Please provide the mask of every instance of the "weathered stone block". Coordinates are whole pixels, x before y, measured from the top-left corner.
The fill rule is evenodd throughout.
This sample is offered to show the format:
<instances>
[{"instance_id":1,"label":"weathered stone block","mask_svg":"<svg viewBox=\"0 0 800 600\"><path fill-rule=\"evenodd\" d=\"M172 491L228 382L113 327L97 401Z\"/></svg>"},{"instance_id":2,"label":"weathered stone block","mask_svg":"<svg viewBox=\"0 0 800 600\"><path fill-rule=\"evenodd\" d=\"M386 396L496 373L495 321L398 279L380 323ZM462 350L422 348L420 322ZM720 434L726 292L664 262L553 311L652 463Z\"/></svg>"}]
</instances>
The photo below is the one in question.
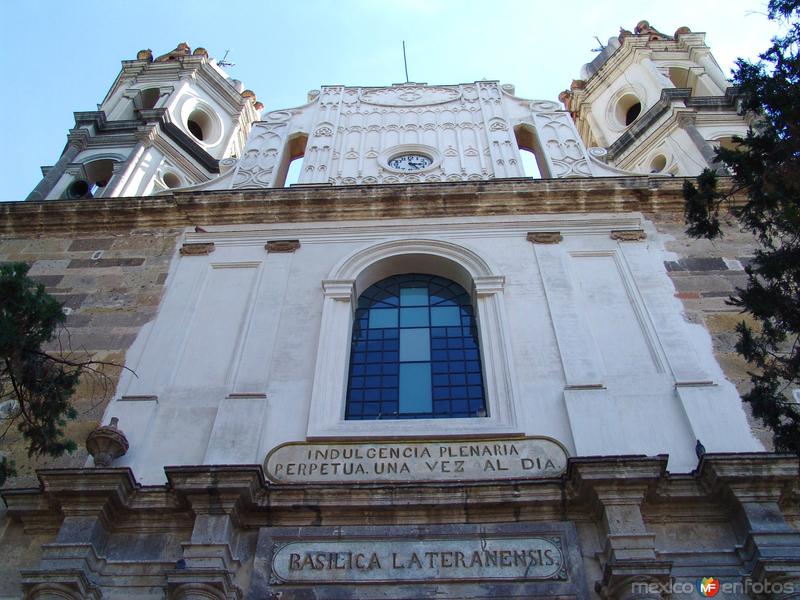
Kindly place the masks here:
<instances>
[{"instance_id":1,"label":"weathered stone block","mask_svg":"<svg viewBox=\"0 0 800 600\"><path fill-rule=\"evenodd\" d=\"M70 251L86 251L107 250L111 248L114 242L114 238L89 238L85 239L75 239L70 245L68 249Z\"/></svg>"},{"instance_id":2,"label":"weathered stone block","mask_svg":"<svg viewBox=\"0 0 800 600\"><path fill-rule=\"evenodd\" d=\"M43 285L47 288L55 288L60 283L63 278L63 275L30 275L30 278L34 281Z\"/></svg>"},{"instance_id":3,"label":"weathered stone block","mask_svg":"<svg viewBox=\"0 0 800 600\"><path fill-rule=\"evenodd\" d=\"M96 260L86 259L72 259L67 266L68 269L87 268L97 268L126 267L139 266L143 264L146 259L139 257L134 258L101 258Z\"/></svg>"},{"instance_id":4,"label":"weathered stone block","mask_svg":"<svg viewBox=\"0 0 800 600\"><path fill-rule=\"evenodd\" d=\"M51 296L64 306L68 308L75 309L79 308L89 295L82 293L74 293L70 294L52 293Z\"/></svg>"},{"instance_id":5,"label":"weathered stone block","mask_svg":"<svg viewBox=\"0 0 800 600\"><path fill-rule=\"evenodd\" d=\"M69 259L46 259L44 260L35 260L32 265L29 271L29 275L60 273L64 271L69 263Z\"/></svg>"},{"instance_id":6,"label":"weathered stone block","mask_svg":"<svg viewBox=\"0 0 800 600\"><path fill-rule=\"evenodd\" d=\"M733 286L726 278L715 275L706 275L698 276L688 273L679 275L673 274L672 279L675 286L678 291L717 292L728 292L733 291Z\"/></svg>"}]
</instances>

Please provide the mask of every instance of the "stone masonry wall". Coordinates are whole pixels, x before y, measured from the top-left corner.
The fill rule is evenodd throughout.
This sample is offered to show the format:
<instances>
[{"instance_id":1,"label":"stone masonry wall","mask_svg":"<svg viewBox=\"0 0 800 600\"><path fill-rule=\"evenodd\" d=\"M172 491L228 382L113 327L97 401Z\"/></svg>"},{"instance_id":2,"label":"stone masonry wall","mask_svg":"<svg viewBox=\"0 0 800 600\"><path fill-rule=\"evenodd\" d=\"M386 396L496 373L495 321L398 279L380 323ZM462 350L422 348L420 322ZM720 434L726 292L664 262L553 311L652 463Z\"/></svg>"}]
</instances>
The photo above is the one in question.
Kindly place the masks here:
<instances>
[{"instance_id":1,"label":"stone masonry wall","mask_svg":"<svg viewBox=\"0 0 800 600\"><path fill-rule=\"evenodd\" d=\"M0 262L25 262L31 265L29 276L45 286L47 292L63 304L68 313L67 330L53 345L53 350L60 344L78 354L90 354L96 360L122 365L125 361L125 354L142 325L154 318L163 290L178 234L177 230L139 230L134 232L99 234L95 236L12 238L0 240ZM57 460L27 459L24 446L13 428L0 443L0 449L16 462L19 476L6 484L13 487L36 485L35 469L50 467L83 466L87 456L84 444L86 437L98 424L108 401L114 392L120 368L110 368L105 371L110 379L83 377L78 391L73 398L79 416L66 427L66 435L77 443L78 450Z\"/></svg>"},{"instance_id":2,"label":"stone masonry wall","mask_svg":"<svg viewBox=\"0 0 800 600\"><path fill-rule=\"evenodd\" d=\"M179 230L160 229L68 237L50 236L0 239L0 262L25 262L31 265L29 276L46 286L46 291L62 303L69 313L66 324L69 335L61 336L60 343L78 353L89 353L95 360L124 365L126 352L143 324L153 319L159 305ZM120 368L106 369L107 380L84 378L73 399L79 416L65 427L66 436L79 446L76 452L57 459L28 459L25 446L13 427L0 443L0 450L15 461L18 475L7 482L6 487L37 487L36 469L52 467L82 467L88 457L84 444L88 434L97 427L107 404L115 391ZM6 507L0 504L0 599L18 598L21 582L20 570L38 564L42 544L53 541L52 534L24 534L22 525L4 517Z\"/></svg>"},{"instance_id":3,"label":"stone masonry wall","mask_svg":"<svg viewBox=\"0 0 800 600\"><path fill-rule=\"evenodd\" d=\"M742 321L753 322L736 307L726 304L726 300L735 292L736 288L746 286L747 278L744 268L752 258L757 243L751 234L736 227L725 227L723 238L712 241L701 239L695 240L686 235L682 215L672 213L647 216L654 220L660 232L673 236L673 240L665 246L677 255L676 260L666 262L665 266L676 288L676 295L683 303L685 316L689 321L704 326L711 336L715 355L727 378L735 384L740 393L746 392L749 386L748 365L741 356L736 353L735 346L738 336L735 331L736 325ZM773 450L771 431L752 418L749 406L745 404L744 409L754 433L767 450Z\"/></svg>"}]
</instances>

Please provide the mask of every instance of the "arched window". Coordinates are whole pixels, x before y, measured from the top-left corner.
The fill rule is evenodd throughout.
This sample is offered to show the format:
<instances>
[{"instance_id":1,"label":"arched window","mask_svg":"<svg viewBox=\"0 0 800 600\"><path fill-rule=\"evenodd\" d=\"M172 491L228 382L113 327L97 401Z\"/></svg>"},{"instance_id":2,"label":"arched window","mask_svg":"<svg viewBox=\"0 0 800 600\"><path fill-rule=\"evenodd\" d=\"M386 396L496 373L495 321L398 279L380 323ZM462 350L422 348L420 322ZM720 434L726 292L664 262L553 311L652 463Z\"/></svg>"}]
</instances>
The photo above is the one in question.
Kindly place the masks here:
<instances>
[{"instance_id":1,"label":"arched window","mask_svg":"<svg viewBox=\"0 0 800 600\"><path fill-rule=\"evenodd\" d=\"M296 134L289 137L276 177L274 187L288 187L292 184L299 183L302 175L301 170L308 140L307 134Z\"/></svg>"},{"instance_id":2,"label":"arched window","mask_svg":"<svg viewBox=\"0 0 800 600\"><path fill-rule=\"evenodd\" d=\"M367 288L359 297L353 325L345 420L454 418L483 417L487 415L477 330L470 296L459 284L439 276L420 274L403 274L386 278Z\"/></svg>"},{"instance_id":3,"label":"arched window","mask_svg":"<svg viewBox=\"0 0 800 600\"><path fill-rule=\"evenodd\" d=\"M534 129L529 126L522 124L514 128L515 137L520 151L520 157L522 162L523 172L526 177L541 178L546 171L542 167L546 165L538 138Z\"/></svg>"}]
</instances>

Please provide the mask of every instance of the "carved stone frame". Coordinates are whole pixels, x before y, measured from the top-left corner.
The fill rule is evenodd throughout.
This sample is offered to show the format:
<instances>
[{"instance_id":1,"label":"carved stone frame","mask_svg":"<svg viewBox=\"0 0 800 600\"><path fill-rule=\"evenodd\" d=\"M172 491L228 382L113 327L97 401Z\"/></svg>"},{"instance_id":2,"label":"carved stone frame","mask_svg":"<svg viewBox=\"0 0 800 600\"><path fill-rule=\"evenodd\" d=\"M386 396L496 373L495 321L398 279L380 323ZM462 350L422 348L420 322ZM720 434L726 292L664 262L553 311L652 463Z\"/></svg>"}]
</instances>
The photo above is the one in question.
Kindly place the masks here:
<instances>
[{"instance_id":1,"label":"carved stone frame","mask_svg":"<svg viewBox=\"0 0 800 600\"><path fill-rule=\"evenodd\" d=\"M420 144L400 144L385 149L378 155L378 162L381 168L394 174L407 175L426 173L433 171L440 166L443 158L440 152L432 146ZM422 154L430 157L432 162L428 167L414 171L407 171L391 167L388 163L394 156L409 153Z\"/></svg>"},{"instance_id":2,"label":"carved stone frame","mask_svg":"<svg viewBox=\"0 0 800 600\"><path fill-rule=\"evenodd\" d=\"M452 243L438 240L400 239L363 248L340 262L322 283L324 301L307 432L308 439L367 439L377 437L451 437L513 435L520 434L516 420L516 377L514 372L503 293L505 278L496 274L483 259L470 250ZM344 417L354 306L359 294L373 283L391 275L414 271L432 273L452 279L471 291L478 324L488 417L437 419L346 421Z\"/></svg>"}]
</instances>

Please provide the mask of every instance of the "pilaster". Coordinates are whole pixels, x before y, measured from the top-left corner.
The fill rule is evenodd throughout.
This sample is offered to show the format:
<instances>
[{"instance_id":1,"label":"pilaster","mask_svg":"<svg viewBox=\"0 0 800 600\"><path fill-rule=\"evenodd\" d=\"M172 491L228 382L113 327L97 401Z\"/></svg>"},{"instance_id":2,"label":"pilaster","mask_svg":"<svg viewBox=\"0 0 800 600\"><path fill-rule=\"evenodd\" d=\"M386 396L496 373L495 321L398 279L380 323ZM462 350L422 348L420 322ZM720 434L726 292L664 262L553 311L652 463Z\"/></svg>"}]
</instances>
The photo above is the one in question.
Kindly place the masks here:
<instances>
[{"instance_id":1,"label":"pilaster","mask_svg":"<svg viewBox=\"0 0 800 600\"><path fill-rule=\"evenodd\" d=\"M179 496L186 500L195 514L195 521L190 541L182 543L183 557L178 563L176 569L167 573L168 598L172 600L214 599L219 600L239 600L243 593L234 583L234 577L242 565L236 553L237 533L240 512L243 508L254 505L257 492L267 486L260 466L244 466L220 467L169 467L165 469L169 483Z\"/></svg>"},{"instance_id":2,"label":"pilaster","mask_svg":"<svg viewBox=\"0 0 800 600\"><path fill-rule=\"evenodd\" d=\"M25 200L45 200L63 175L66 168L82 150L86 147L89 137L87 131L83 129L75 129L70 132L68 138L67 147L55 165L47 170L45 176L28 196Z\"/></svg>"},{"instance_id":3,"label":"pilaster","mask_svg":"<svg viewBox=\"0 0 800 600\"><path fill-rule=\"evenodd\" d=\"M651 457L611 457L570 459L566 476L576 500L593 507L606 534L604 549L599 558L603 568L603 578L595 583L595 589L602 598L612 600L653 599L663 597L661 592L648 591L654 589L665 589L670 579L671 563L658 558L655 545L655 535L648 531L642 513L642 507L648 495L653 493L655 488L666 472L667 455Z\"/></svg>"},{"instance_id":4,"label":"pilaster","mask_svg":"<svg viewBox=\"0 0 800 600\"><path fill-rule=\"evenodd\" d=\"M38 471L43 491L50 497L50 502L63 516L55 542L43 545L41 562L37 569L23 572L23 592L26 599L61 597L80 599L98 599L103 597L98 581L109 531L109 525L124 507L128 498L137 486L130 469L108 469L86 470L71 469Z\"/></svg>"},{"instance_id":5,"label":"pilaster","mask_svg":"<svg viewBox=\"0 0 800 600\"><path fill-rule=\"evenodd\" d=\"M688 113L683 113L678 116L678 125L686 132L701 154L707 163L709 167L713 169L719 166L715 161L716 155L714 147L706 140L697 128L695 122L696 118L696 114Z\"/></svg>"},{"instance_id":6,"label":"pilaster","mask_svg":"<svg viewBox=\"0 0 800 600\"><path fill-rule=\"evenodd\" d=\"M749 454L705 454L698 466L698 478L710 493L716 493L731 504L741 542L740 555L754 581L778 591L770 596L774 598L789 598L800 592L800 533L786 521L781 506L800 484L798 477L800 461L797 456L786 454L753 453ZM786 588L793 589L788 594L783 592Z\"/></svg>"}]
</instances>

